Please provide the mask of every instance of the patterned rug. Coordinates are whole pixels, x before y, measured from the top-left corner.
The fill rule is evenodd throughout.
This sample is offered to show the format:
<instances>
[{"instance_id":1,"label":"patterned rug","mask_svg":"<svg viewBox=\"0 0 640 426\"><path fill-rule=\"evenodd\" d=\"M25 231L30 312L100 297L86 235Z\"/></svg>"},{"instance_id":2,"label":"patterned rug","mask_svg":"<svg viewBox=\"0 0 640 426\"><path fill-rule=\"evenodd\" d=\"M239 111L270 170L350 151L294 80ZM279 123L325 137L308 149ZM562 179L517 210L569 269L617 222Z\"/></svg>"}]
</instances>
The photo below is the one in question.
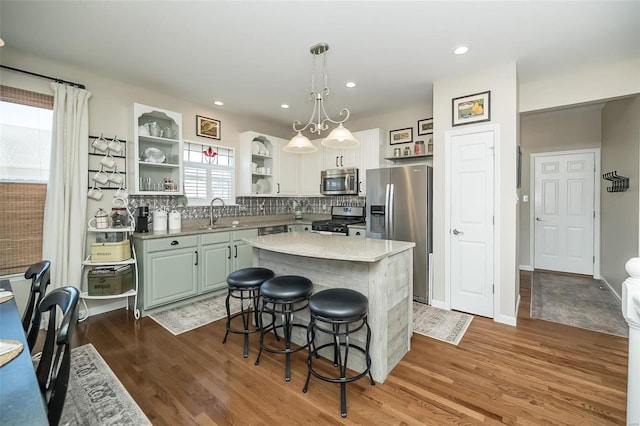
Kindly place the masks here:
<instances>
[{"instance_id":1,"label":"patterned rug","mask_svg":"<svg viewBox=\"0 0 640 426\"><path fill-rule=\"evenodd\" d=\"M224 294L167 310L154 314L150 315L151 318L174 335L178 335L226 317L225 300L227 294ZM239 311L240 307L239 300L232 298L230 302L230 308L232 313Z\"/></svg>"},{"instance_id":2,"label":"patterned rug","mask_svg":"<svg viewBox=\"0 0 640 426\"><path fill-rule=\"evenodd\" d=\"M549 272L537 272L533 273L531 305L531 317L581 328L626 337L628 336L628 325L622 315L620 304L607 287L599 281L589 277L569 275L562 275Z\"/></svg>"},{"instance_id":3,"label":"patterned rug","mask_svg":"<svg viewBox=\"0 0 640 426\"><path fill-rule=\"evenodd\" d=\"M151 423L92 345L87 344L71 350L71 370L68 390L60 422L61 425L151 425Z\"/></svg>"},{"instance_id":4,"label":"patterned rug","mask_svg":"<svg viewBox=\"0 0 640 426\"><path fill-rule=\"evenodd\" d=\"M413 332L420 334L454 345L458 345L465 333L474 316L458 312L445 310L437 308L417 302L413 302Z\"/></svg>"}]
</instances>

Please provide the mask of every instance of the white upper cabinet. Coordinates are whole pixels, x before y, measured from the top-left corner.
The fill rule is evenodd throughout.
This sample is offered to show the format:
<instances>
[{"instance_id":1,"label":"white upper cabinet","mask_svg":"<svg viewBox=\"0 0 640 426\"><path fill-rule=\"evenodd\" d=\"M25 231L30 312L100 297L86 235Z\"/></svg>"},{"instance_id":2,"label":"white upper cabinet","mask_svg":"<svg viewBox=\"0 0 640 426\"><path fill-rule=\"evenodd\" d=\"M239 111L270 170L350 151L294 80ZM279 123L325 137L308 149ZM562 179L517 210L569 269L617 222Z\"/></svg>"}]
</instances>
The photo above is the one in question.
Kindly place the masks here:
<instances>
[{"instance_id":1,"label":"white upper cabinet","mask_svg":"<svg viewBox=\"0 0 640 426\"><path fill-rule=\"evenodd\" d=\"M276 172L274 178L275 186L274 191L275 195L288 196L294 196L298 195L298 160L300 156L306 154L296 154L283 151L283 147L287 145L289 141L278 138L273 138L277 140L277 153L273 153L276 160Z\"/></svg>"},{"instance_id":2,"label":"white upper cabinet","mask_svg":"<svg viewBox=\"0 0 640 426\"><path fill-rule=\"evenodd\" d=\"M319 150L313 153L297 154L298 176L298 195L303 196L320 196L320 173L322 169L321 164L321 150L320 139L310 142Z\"/></svg>"},{"instance_id":3,"label":"white upper cabinet","mask_svg":"<svg viewBox=\"0 0 640 426\"><path fill-rule=\"evenodd\" d=\"M129 175L128 189L132 194L153 195L181 195L183 191L183 167L182 114L140 104L133 104L133 149L128 153Z\"/></svg>"},{"instance_id":4,"label":"white upper cabinet","mask_svg":"<svg viewBox=\"0 0 640 426\"><path fill-rule=\"evenodd\" d=\"M360 148L349 148L345 149L333 148L322 146L321 149L323 161L322 169L351 168L353 167L358 168L360 167Z\"/></svg>"},{"instance_id":5,"label":"white upper cabinet","mask_svg":"<svg viewBox=\"0 0 640 426\"><path fill-rule=\"evenodd\" d=\"M359 196L366 196L366 170L371 169L375 169L380 167L380 146L385 143L386 132L378 128L353 133L354 136L360 143L359 149L360 153L359 178L360 182L359 187Z\"/></svg>"}]
</instances>

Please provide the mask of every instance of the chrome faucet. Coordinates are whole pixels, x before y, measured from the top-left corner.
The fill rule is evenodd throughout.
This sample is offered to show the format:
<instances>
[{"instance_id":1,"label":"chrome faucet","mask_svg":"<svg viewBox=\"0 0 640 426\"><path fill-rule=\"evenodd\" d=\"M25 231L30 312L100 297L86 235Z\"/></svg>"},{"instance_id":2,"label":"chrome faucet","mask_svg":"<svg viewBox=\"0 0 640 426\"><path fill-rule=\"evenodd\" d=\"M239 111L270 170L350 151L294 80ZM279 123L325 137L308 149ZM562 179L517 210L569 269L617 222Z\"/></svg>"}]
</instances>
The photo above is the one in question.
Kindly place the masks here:
<instances>
[{"instance_id":1,"label":"chrome faucet","mask_svg":"<svg viewBox=\"0 0 640 426\"><path fill-rule=\"evenodd\" d=\"M222 207L225 207L225 204L223 199L218 197L216 197L212 199L210 203L210 225L208 226L212 226L214 225L217 218L214 217L213 212L213 205L216 200L218 200L222 203Z\"/></svg>"}]
</instances>

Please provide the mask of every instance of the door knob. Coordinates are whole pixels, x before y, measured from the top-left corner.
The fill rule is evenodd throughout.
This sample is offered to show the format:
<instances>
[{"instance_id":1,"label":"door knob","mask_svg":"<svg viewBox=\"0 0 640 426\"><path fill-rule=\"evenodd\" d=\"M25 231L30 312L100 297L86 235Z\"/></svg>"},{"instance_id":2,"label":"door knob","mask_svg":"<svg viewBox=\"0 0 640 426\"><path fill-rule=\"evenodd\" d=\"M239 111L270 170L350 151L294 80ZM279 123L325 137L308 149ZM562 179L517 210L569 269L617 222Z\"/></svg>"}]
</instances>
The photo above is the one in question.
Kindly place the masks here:
<instances>
[{"instance_id":1,"label":"door knob","mask_svg":"<svg viewBox=\"0 0 640 426\"><path fill-rule=\"evenodd\" d=\"M536 217L536 221L543 222L545 221L539 218L540 217Z\"/></svg>"},{"instance_id":2,"label":"door knob","mask_svg":"<svg viewBox=\"0 0 640 426\"><path fill-rule=\"evenodd\" d=\"M461 231L456 230L458 229L453 229L452 233L455 235L460 235L458 234L462 235L464 233Z\"/></svg>"}]
</instances>

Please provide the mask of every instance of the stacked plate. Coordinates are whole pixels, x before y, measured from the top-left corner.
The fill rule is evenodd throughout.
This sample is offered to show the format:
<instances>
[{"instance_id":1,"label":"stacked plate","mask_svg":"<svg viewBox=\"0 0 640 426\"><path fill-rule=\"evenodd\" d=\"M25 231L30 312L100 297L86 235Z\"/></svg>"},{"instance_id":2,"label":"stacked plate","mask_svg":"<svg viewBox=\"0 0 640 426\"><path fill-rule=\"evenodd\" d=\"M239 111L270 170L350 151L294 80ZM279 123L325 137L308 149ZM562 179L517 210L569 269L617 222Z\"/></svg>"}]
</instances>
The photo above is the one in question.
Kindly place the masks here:
<instances>
[{"instance_id":1,"label":"stacked plate","mask_svg":"<svg viewBox=\"0 0 640 426\"><path fill-rule=\"evenodd\" d=\"M271 185L269 181L265 179L259 179L257 182L258 191L256 192L259 194L267 194L271 192Z\"/></svg>"}]
</instances>

